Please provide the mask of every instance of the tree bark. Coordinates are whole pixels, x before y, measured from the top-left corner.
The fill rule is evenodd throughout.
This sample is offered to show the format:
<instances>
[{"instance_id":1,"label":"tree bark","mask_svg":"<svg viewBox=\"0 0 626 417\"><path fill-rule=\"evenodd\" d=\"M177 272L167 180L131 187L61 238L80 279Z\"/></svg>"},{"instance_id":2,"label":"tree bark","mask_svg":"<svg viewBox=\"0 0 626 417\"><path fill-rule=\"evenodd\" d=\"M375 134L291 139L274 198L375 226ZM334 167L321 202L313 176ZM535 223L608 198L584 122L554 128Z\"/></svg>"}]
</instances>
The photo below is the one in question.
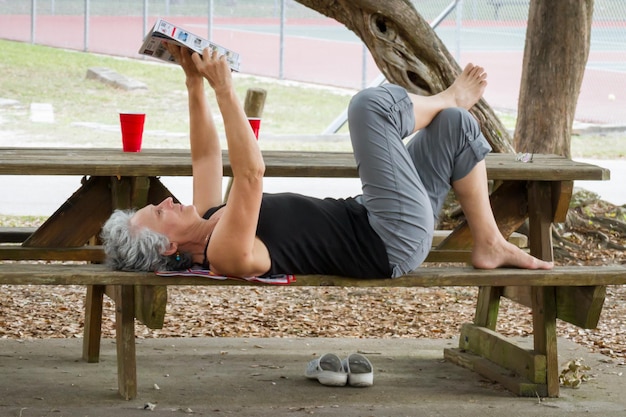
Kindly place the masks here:
<instances>
[{"instance_id":1,"label":"tree bark","mask_svg":"<svg viewBox=\"0 0 626 417\"><path fill-rule=\"evenodd\" d=\"M417 94L432 95L442 91L452 84L462 70L430 26L418 13L409 0L295 0L298 2L343 24L361 38L371 53L379 69L390 82L400 85ZM483 133L495 152L513 152L510 136L485 99L481 99L471 111L480 123Z\"/></svg>"},{"instance_id":2,"label":"tree bark","mask_svg":"<svg viewBox=\"0 0 626 417\"><path fill-rule=\"evenodd\" d=\"M518 108L518 116L514 139L515 150L522 152L543 153L553 153L570 157L571 135L576 106L589 53L594 0L531 0L530 5Z\"/></svg>"}]
</instances>

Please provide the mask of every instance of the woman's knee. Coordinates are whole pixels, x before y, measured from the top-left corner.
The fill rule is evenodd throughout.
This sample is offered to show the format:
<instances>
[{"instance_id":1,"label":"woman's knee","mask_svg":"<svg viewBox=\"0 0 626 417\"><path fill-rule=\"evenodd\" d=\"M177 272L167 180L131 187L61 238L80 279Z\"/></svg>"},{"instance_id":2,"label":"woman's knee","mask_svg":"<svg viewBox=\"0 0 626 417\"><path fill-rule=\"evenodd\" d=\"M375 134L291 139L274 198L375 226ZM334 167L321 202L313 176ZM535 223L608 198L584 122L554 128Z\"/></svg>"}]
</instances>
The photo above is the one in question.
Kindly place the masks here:
<instances>
[{"instance_id":1,"label":"woman's knee","mask_svg":"<svg viewBox=\"0 0 626 417\"><path fill-rule=\"evenodd\" d=\"M412 103L406 91L403 87L393 84L383 84L385 85L367 88L360 91L353 96L348 107L348 111L365 111L372 110L386 115L391 112L404 110L408 108L412 108Z\"/></svg>"},{"instance_id":2,"label":"woman's knee","mask_svg":"<svg viewBox=\"0 0 626 417\"><path fill-rule=\"evenodd\" d=\"M460 130L462 132L467 134L472 137L477 137L480 133L480 127L477 121L469 111L465 109L457 107L443 109L436 117L436 119L440 119L444 124Z\"/></svg>"},{"instance_id":3,"label":"woman's knee","mask_svg":"<svg viewBox=\"0 0 626 417\"><path fill-rule=\"evenodd\" d=\"M450 175L450 181L453 182L465 176L480 161L491 151L491 147L488 142L482 134L478 121L467 110L460 108L451 108L440 112L443 119L443 126L446 126L447 132L440 132L442 138L446 138L446 144L444 145L453 161L452 168Z\"/></svg>"},{"instance_id":4,"label":"woman's knee","mask_svg":"<svg viewBox=\"0 0 626 417\"><path fill-rule=\"evenodd\" d=\"M479 124L475 118L467 110L460 108L448 108L441 111L426 129L420 139L424 141L425 145L417 149L425 147L436 154L440 151L442 160L450 161L455 166L455 161L458 162L459 156L469 151L475 155L478 160L482 159L485 153L490 151L491 148L481 132ZM412 146L419 146L419 140L415 145L409 144Z\"/></svg>"},{"instance_id":5,"label":"woman's knee","mask_svg":"<svg viewBox=\"0 0 626 417\"><path fill-rule=\"evenodd\" d=\"M381 95L382 91L381 87L371 87L362 90L355 94L349 102L348 111L348 117L350 118L372 111L376 107L380 108L381 102Z\"/></svg>"}]
</instances>

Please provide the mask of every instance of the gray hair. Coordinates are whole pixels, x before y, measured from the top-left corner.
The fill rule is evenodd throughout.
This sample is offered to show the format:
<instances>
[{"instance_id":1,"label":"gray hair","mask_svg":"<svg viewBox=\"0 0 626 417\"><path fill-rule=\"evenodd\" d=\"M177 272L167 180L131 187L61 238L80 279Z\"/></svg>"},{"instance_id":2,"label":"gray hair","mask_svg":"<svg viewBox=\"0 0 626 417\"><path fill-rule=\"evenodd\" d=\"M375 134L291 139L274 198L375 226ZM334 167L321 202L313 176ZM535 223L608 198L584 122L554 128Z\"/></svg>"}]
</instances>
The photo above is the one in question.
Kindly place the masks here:
<instances>
[{"instance_id":1,"label":"gray hair","mask_svg":"<svg viewBox=\"0 0 626 417\"><path fill-rule=\"evenodd\" d=\"M178 270L192 267L191 255L186 253L180 253L176 255L167 256L162 254L170 245L169 239L164 235L145 227L139 227L132 224L131 219L137 210L115 210L103 226L101 234L106 258L106 264L113 269L117 270L130 271Z\"/></svg>"}]
</instances>

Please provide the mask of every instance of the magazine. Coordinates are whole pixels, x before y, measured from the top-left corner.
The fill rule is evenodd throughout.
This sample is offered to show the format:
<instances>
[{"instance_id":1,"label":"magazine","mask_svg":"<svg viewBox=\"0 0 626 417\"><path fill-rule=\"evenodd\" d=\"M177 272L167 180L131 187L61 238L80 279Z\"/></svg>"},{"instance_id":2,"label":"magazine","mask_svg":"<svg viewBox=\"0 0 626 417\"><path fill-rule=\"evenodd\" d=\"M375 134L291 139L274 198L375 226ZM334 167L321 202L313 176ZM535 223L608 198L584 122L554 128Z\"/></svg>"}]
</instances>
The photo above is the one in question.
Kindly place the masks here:
<instances>
[{"instance_id":1,"label":"magazine","mask_svg":"<svg viewBox=\"0 0 626 417\"><path fill-rule=\"evenodd\" d=\"M232 71L239 71L240 63L239 54L207 40L162 19L158 19L155 23L153 27L146 36L138 53L174 63L174 59L169 53L165 47L163 42L171 42L188 48L195 52L202 54L205 48L209 47L212 50L217 50L219 55L225 55Z\"/></svg>"},{"instance_id":2,"label":"magazine","mask_svg":"<svg viewBox=\"0 0 626 417\"><path fill-rule=\"evenodd\" d=\"M268 284L283 285L287 285L296 281L295 275L285 274L273 275L265 277L238 277L224 276L215 274L209 270L198 267L194 267L189 269L174 271L155 271L156 275L169 277L178 276L188 276L201 277L219 280L225 280L229 279L250 281Z\"/></svg>"}]
</instances>

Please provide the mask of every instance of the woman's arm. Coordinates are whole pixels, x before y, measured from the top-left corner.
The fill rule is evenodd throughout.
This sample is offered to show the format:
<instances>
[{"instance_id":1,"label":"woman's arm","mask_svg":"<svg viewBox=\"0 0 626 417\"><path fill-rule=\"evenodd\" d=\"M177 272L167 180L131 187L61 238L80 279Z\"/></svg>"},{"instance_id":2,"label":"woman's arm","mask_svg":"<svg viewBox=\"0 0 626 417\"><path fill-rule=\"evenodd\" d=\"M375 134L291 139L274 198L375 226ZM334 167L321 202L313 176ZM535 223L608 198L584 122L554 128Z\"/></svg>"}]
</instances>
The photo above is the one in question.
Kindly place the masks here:
<instances>
[{"instance_id":1,"label":"woman's arm","mask_svg":"<svg viewBox=\"0 0 626 417\"><path fill-rule=\"evenodd\" d=\"M221 147L219 141L219 136L206 97L204 89L204 78L198 70L191 58L191 50L168 44L168 49L184 70L186 77L186 85L188 93L188 102L190 122L190 143L193 179L193 205L201 216L210 208L222 203L222 177L223 173Z\"/></svg>"},{"instance_id":2,"label":"woman's arm","mask_svg":"<svg viewBox=\"0 0 626 417\"><path fill-rule=\"evenodd\" d=\"M197 68L206 78L214 91L224 122L230 162L233 173L233 181L227 204L212 234L208 249L208 255L212 268L218 273L240 276L262 274L270 268L270 259L266 248L256 237L256 232L263 190L263 178L265 167L261 152L241 104L233 88L231 72L225 57L219 57L216 52L205 51L202 57L196 54L192 55Z\"/></svg>"}]
</instances>

